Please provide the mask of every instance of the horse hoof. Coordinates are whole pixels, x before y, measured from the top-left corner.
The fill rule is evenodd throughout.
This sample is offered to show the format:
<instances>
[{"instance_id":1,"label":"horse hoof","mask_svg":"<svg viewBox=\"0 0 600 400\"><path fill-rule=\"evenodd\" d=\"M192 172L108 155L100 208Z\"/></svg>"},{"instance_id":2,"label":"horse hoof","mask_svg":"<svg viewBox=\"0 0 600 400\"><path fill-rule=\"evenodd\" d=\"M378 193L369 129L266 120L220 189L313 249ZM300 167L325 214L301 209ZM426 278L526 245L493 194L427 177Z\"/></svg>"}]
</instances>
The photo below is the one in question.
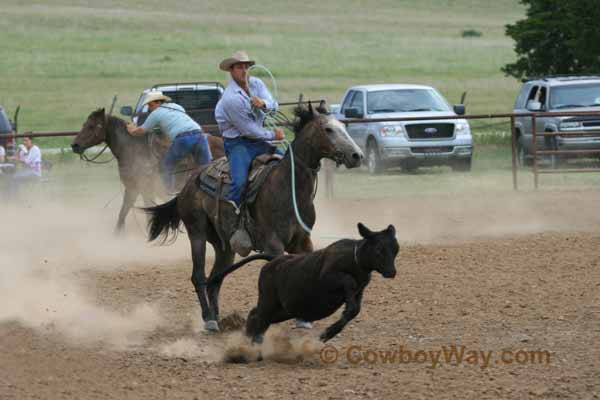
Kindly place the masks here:
<instances>
[{"instance_id":1,"label":"horse hoof","mask_svg":"<svg viewBox=\"0 0 600 400\"><path fill-rule=\"evenodd\" d=\"M313 326L312 325L310 322L301 320L300 319L296 319L295 322L295 329L312 329Z\"/></svg>"},{"instance_id":2,"label":"horse hoof","mask_svg":"<svg viewBox=\"0 0 600 400\"><path fill-rule=\"evenodd\" d=\"M217 321L213 320L207 320L209 321L205 321L205 330L209 332L219 332L220 330Z\"/></svg>"}]
</instances>

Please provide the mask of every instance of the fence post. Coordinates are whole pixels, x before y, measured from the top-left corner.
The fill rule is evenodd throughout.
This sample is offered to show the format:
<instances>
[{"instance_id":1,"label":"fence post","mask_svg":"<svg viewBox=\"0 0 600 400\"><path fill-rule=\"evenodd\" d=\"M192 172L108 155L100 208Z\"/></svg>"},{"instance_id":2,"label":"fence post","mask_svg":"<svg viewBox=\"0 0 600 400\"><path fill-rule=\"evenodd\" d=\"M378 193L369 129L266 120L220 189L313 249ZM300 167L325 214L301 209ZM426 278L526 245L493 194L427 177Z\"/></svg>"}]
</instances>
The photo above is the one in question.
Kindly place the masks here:
<instances>
[{"instance_id":1,"label":"fence post","mask_svg":"<svg viewBox=\"0 0 600 400\"><path fill-rule=\"evenodd\" d=\"M532 113L532 147L533 163L534 183L534 187L537 191L538 187L538 166L537 161L538 163L537 150L537 138L536 115Z\"/></svg>"},{"instance_id":2,"label":"fence post","mask_svg":"<svg viewBox=\"0 0 600 400\"><path fill-rule=\"evenodd\" d=\"M512 166L513 188L515 191L518 190L517 173L517 148L515 123L515 119L514 115L510 117L511 125L511 136L512 158Z\"/></svg>"}]
</instances>

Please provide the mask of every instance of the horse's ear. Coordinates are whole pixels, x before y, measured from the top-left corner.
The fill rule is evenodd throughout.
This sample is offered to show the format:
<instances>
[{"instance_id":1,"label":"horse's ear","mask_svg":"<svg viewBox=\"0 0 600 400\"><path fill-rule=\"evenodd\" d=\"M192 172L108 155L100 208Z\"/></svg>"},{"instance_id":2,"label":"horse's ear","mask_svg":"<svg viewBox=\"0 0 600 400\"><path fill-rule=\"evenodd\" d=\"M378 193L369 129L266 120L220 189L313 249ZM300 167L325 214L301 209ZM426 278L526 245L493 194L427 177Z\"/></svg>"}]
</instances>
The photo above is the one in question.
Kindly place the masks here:
<instances>
[{"instance_id":1,"label":"horse's ear","mask_svg":"<svg viewBox=\"0 0 600 400\"><path fill-rule=\"evenodd\" d=\"M309 113L314 114L315 112L312 106L312 104L310 100L308 103L308 109Z\"/></svg>"},{"instance_id":2,"label":"horse's ear","mask_svg":"<svg viewBox=\"0 0 600 400\"><path fill-rule=\"evenodd\" d=\"M359 222L357 225L359 233L363 238L367 238L373 235L373 232L366 227L366 226Z\"/></svg>"},{"instance_id":3,"label":"horse's ear","mask_svg":"<svg viewBox=\"0 0 600 400\"><path fill-rule=\"evenodd\" d=\"M387 232L392 235L395 236L396 234L396 230L394 226L390 224L387 229Z\"/></svg>"},{"instance_id":4,"label":"horse's ear","mask_svg":"<svg viewBox=\"0 0 600 400\"><path fill-rule=\"evenodd\" d=\"M325 100L321 100L319 103L318 107L315 109L321 114L328 114L328 111L326 107L325 106Z\"/></svg>"}]
</instances>

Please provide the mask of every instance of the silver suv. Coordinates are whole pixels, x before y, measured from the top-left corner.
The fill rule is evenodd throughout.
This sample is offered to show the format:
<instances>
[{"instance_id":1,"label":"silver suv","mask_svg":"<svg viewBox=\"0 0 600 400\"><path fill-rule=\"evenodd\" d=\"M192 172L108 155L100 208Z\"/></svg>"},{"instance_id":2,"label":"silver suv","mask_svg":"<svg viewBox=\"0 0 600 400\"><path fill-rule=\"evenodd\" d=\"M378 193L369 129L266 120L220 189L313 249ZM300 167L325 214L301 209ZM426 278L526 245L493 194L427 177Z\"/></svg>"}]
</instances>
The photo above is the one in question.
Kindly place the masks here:
<instances>
[{"instance_id":1,"label":"silver suv","mask_svg":"<svg viewBox=\"0 0 600 400\"><path fill-rule=\"evenodd\" d=\"M536 132L567 132L571 131L600 130L600 76L548 76L548 77L526 80L516 100L514 108L514 113L539 112L599 111L599 116L559 117L548 116L536 118ZM553 150L570 149L579 150L600 149L600 136L569 137L555 136L537 136L537 149L544 150ZM531 156L533 145L532 122L530 117L515 118L515 126L517 137L518 158L522 165L529 165L533 162ZM550 157L548 161L557 162L557 157Z\"/></svg>"},{"instance_id":2,"label":"silver suv","mask_svg":"<svg viewBox=\"0 0 600 400\"><path fill-rule=\"evenodd\" d=\"M350 135L366 154L369 173L377 174L387 167L401 167L405 170L416 170L419 166L442 165L449 165L455 170L470 171L473 151L473 144L469 124L465 119L431 120L396 122L364 122L348 124L347 130ZM344 96L340 106L332 106L332 110L338 119L362 118L373 119L412 117L418 118L455 116L464 114L464 105L456 105L453 109L440 93L431 86L400 84L387 84L383 85L366 85L351 87Z\"/></svg>"}]
</instances>

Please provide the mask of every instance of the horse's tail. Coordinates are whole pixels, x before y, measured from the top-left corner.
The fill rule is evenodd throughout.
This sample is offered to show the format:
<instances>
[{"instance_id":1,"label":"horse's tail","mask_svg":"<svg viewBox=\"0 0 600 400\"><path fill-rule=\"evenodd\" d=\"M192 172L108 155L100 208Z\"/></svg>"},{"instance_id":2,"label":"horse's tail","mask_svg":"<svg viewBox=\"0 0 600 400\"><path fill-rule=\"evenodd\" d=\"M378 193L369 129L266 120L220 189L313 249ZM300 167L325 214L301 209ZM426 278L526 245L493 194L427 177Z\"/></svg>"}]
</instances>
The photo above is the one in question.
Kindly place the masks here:
<instances>
[{"instance_id":1,"label":"horse's tail","mask_svg":"<svg viewBox=\"0 0 600 400\"><path fill-rule=\"evenodd\" d=\"M226 276L248 263L252 261L259 260L265 260L270 261L277 257L273 255L261 254L256 254L243 259L233 264L226 269L218 273L210 278L207 282L207 286L212 286L221 283Z\"/></svg>"},{"instance_id":2,"label":"horse's tail","mask_svg":"<svg viewBox=\"0 0 600 400\"><path fill-rule=\"evenodd\" d=\"M168 242L171 243L176 239L179 229L181 218L177 210L177 197L165 203L153 207L143 208L143 211L150 215L147 227L148 231L148 240L153 241L162 235L162 240L161 244L164 244L168 241L170 232L172 235L171 240Z\"/></svg>"}]
</instances>

